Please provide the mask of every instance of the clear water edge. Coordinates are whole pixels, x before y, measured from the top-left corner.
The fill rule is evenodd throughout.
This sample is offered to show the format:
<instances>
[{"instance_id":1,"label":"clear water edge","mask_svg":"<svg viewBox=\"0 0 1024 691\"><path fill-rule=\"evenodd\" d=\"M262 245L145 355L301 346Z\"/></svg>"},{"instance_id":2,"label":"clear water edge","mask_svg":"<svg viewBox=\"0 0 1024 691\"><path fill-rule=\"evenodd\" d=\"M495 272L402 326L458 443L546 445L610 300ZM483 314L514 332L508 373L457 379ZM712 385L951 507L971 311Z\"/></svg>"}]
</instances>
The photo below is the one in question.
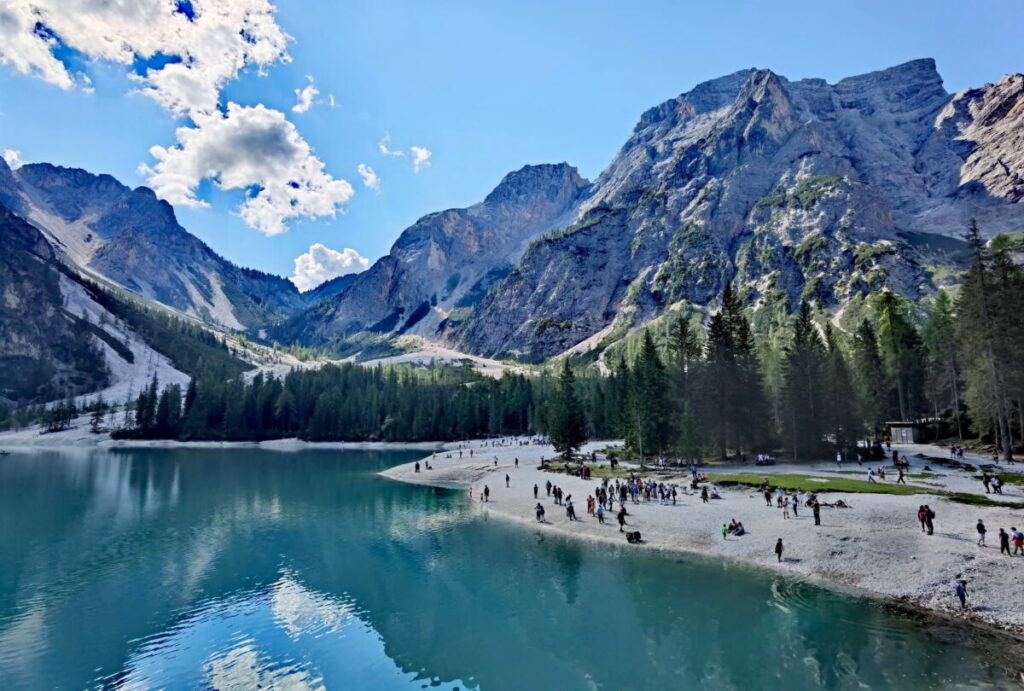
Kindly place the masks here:
<instances>
[{"instance_id":1,"label":"clear water edge","mask_svg":"<svg viewBox=\"0 0 1024 691\"><path fill-rule=\"evenodd\" d=\"M0 459L0 681L4 688L242 688L284 686L299 688L646 688L698 684L727 689L782 684L789 688L1004 688L1014 684L1023 648L1017 639L953 622L896 611L883 603L727 562L576 540L488 518L469 506L462 492L411 486L377 477L378 470L417 457L420 452L307 450L299 451L144 449L116 450L26 451Z\"/></svg>"}]
</instances>

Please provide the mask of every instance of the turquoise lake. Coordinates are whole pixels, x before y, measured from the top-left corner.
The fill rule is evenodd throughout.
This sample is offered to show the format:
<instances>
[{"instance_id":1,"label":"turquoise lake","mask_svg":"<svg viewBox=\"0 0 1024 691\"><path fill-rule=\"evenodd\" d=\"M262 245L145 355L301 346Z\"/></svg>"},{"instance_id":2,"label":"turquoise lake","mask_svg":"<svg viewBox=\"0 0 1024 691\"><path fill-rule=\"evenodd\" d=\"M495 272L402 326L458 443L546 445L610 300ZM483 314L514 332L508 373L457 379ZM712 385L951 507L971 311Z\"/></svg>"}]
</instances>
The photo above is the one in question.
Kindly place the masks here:
<instances>
[{"instance_id":1,"label":"turquoise lake","mask_svg":"<svg viewBox=\"0 0 1024 691\"><path fill-rule=\"evenodd\" d=\"M0 459L0 689L248 689L252 688L403 689L425 688L560 689L706 688L710 689L1005 688L1013 683L1022 648L1010 638L899 613L876 602L719 561L579 542L480 514L463 493L405 485L376 476L378 471L421 455L407 452L103 449L24 451Z\"/></svg>"}]
</instances>

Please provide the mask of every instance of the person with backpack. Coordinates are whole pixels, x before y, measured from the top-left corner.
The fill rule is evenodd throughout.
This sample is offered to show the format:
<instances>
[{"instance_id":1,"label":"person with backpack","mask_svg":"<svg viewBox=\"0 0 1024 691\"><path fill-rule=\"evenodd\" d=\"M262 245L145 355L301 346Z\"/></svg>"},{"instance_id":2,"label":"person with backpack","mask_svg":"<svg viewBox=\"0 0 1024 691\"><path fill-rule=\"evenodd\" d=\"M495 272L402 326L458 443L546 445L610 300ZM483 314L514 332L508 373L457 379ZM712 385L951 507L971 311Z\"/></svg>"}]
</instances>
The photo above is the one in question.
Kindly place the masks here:
<instances>
[{"instance_id":1,"label":"person with backpack","mask_svg":"<svg viewBox=\"0 0 1024 691\"><path fill-rule=\"evenodd\" d=\"M925 524L927 528L927 535L933 535L934 531L934 526L933 522L936 515L934 511L930 509L929 505L924 505L926 519L925 520Z\"/></svg>"},{"instance_id":2,"label":"person with backpack","mask_svg":"<svg viewBox=\"0 0 1024 691\"><path fill-rule=\"evenodd\" d=\"M924 505L920 505L917 513L917 517L920 523L922 532L927 532L927 513L925 509Z\"/></svg>"}]
</instances>

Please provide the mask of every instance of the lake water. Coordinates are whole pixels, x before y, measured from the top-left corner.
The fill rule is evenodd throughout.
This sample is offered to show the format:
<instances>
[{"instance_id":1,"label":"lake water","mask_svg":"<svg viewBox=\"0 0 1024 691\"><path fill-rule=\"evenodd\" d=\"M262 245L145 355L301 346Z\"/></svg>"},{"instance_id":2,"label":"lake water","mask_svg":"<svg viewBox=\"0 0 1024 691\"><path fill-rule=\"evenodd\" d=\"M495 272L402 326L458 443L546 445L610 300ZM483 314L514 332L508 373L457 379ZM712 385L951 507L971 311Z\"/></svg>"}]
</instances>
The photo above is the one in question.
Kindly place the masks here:
<instances>
[{"instance_id":1,"label":"lake water","mask_svg":"<svg viewBox=\"0 0 1024 691\"><path fill-rule=\"evenodd\" d=\"M462 493L406 485L379 478L377 471L419 455L394 451L86 450L21 452L0 459L0 685L3 689L168 688L412 689L425 687L502 689L689 688L737 689L1006 687L1012 682L1007 660L1022 653L1009 638L909 619L870 601L713 560L672 557L610 545L582 543L478 514Z\"/></svg>"}]
</instances>

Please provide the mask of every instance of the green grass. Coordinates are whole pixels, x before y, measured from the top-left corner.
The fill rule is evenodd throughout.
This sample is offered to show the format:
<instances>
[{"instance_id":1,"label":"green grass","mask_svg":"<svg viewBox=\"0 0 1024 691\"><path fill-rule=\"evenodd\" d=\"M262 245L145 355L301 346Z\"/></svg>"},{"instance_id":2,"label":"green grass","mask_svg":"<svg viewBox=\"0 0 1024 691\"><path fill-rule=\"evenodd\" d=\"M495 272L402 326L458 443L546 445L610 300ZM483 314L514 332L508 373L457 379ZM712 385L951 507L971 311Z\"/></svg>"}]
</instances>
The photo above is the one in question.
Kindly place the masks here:
<instances>
[{"instance_id":1,"label":"green grass","mask_svg":"<svg viewBox=\"0 0 1024 691\"><path fill-rule=\"evenodd\" d=\"M710 481L721 484L732 483L759 487L766 477L772 487L780 487L786 490L809 490L829 492L869 493L880 494L909 495L923 493L933 493L928 488L911 485L897 485L893 483L870 483L864 480L857 480L845 478L826 478L808 475L790 474L770 474L766 475L713 473L706 475Z\"/></svg>"},{"instance_id":2,"label":"green grass","mask_svg":"<svg viewBox=\"0 0 1024 691\"><path fill-rule=\"evenodd\" d=\"M813 490L823 492L837 492L883 494L906 496L916 494L929 494L946 498L955 502L978 506L991 506L1015 509L1024 509L1024 503L997 501L987 496L963 492L954 492L917 485L898 485L888 482L870 483L866 481L843 478L816 478L816 476L789 474L766 475L748 474L708 474L708 480L721 484L733 483L750 486L759 486L766 476L771 487L780 487L786 490Z\"/></svg>"}]
</instances>

